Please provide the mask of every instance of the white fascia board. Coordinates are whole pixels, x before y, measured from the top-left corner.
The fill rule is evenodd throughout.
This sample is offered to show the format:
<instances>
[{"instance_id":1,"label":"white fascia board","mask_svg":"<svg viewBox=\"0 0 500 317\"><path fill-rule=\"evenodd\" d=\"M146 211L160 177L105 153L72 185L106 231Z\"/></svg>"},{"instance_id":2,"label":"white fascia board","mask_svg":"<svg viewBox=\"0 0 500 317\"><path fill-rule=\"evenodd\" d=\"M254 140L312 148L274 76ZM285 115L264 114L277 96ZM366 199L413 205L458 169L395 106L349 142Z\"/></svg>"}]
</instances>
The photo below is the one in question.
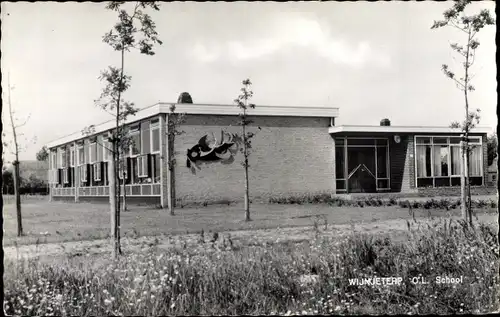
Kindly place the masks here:
<instances>
[{"instance_id":1,"label":"white fascia board","mask_svg":"<svg viewBox=\"0 0 500 317\"><path fill-rule=\"evenodd\" d=\"M333 134L338 133L358 132L359 133L423 133L427 134L432 133L440 133L459 134L464 132L460 129L455 129L447 127L436 127L428 126L430 127L420 126L366 126L345 125L341 126L329 127L329 133ZM476 127L469 132L472 133L480 133L480 134L492 132L492 129L487 127Z\"/></svg>"},{"instance_id":2,"label":"white fascia board","mask_svg":"<svg viewBox=\"0 0 500 317\"><path fill-rule=\"evenodd\" d=\"M251 116L283 116L306 117L326 117L324 118L338 117L339 113L339 109L335 107L317 106L306 106L302 107L298 106L268 106L256 105L255 109L248 108L247 113ZM196 114L219 115L232 115L237 116L241 111L237 105L196 104L174 104L176 107L176 113ZM169 113L172 103L160 103L161 111L163 113Z\"/></svg>"}]
</instances>

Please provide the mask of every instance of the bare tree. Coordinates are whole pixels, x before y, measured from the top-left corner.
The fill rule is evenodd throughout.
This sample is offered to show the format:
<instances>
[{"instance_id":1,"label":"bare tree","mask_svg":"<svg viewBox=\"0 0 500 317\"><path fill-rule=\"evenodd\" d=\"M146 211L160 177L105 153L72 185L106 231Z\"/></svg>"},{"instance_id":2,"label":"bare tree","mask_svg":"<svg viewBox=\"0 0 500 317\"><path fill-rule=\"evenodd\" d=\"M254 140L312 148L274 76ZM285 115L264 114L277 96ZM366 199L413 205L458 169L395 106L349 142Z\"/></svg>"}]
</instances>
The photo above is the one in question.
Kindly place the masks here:
<instances>
[{"instance_id":1,"label":"bare tree","mask_svg":"<svg viewBox=\"0 0 500 317\"><path fill-rule=\"evenodd\" d=\"M141 54L154 55L153 44L163 44L158 38L155 24L149 15L144 13L142 9L150 8L159 11L159 5L154 2L136 2L132 14L121 8L126 2L112 1L105 8L117 12L119 20L115 25L113 29L104 35L103 42L109 45L116 51L120 52L120 67L109 66L107 70L101 72L100 80L105 81L105 87L100 97L95 103L105 111L113 112L116 124L109 140L112 145L112 158L110 166L110 203L112 226L113 254L115 258L121 253L120 240L120 189L119 172L121 163L123 184L125 190L125 172L123 151L129 147L130 141L125 124L127 118L137 112L134 104L123 100L123 94L130 87L131 77L125 74L125 53L137 48ZM141 39L137 41L136 36L140 33ZM141 25L137 29L136 24Z\"/></svg>"},{"instance_id":2,"label":"bare tree","mask_svg":"<svg viewBox=\"0 0 500 317\"><path fill-rule=\"evenodd\" d=\"M10 86L10 74L8 77L8 106L12 135L12 139L10 144L4 140L3 141L4 148L11 148L11 154L15 155L12 163L14 170L13 181L14 179L14 192L16 204L17 228L17 235L20 236L24 235L23 231L22 220L22 211L21 204L20 185L21 181L20 172L20 167L19 154L23 149L20 144L19 139L23 134L18 130L27 124L29 117L22 123L18 123L19 120L15 117L15 111L12 106L11 97L11 91L15 88Z\"/></svg>"},{"instance_id":3,"label":"bare tree","mask_svg":"<svg viewBox=\"0 0 500 317\"><path fill-rule=\"evenodd\" d=\"M471 72L471 68L475 61L476 51L480 44L477 38L478 32L486 26L495 24L495 21L490 14L489 10L485 9L474 15L466 15L464 11L471 2L470 0L459 0L454 3L454 5L443 13L444 20L435 21L430 29L436 29L447 26L457 29L466 36L465 46L457 43L450 44L451 49L457 53L463 60L463 76L458 76L445 64L442 65L442 72L455 83L457 88L464 92L465 119L462 123L454 122L450 126L454 128L459 128L463 131L462 150L461 193L462 216L472 225L472 216L470 182L470 172L468 168L469 156L471 152L471 147L469 144L469 136L470 132L479 121L479 117L480 109L470 112L470 108L469 93L475 90L474 86L471 83L474 76Z\"/></svg>"},{"instance_id":4,"label":"bare tree","mask_svg":"<svg viewBox=\"0 0 500 317\"><path fill-rule=\"evenodd\" d=\"M175 113L176 107L173 103L170 107L170 113L168 114L167 127L167 134L168 138L167 145L168 178L168 207L171 215L175 215L175 167L176 163L175 156L175 140L176 136L182 135L184 131L178 129L186 120L186 113Z\"/></svg>"},{"instance_id":5,"label":"bare tree","mask_svg":"<svg viewBox=\"0 0 500 317\"><path fill-rule=\"evenodd\" d=\"M247 111L255 108L255 104L249 102L253 95L253 91L251 91L251 82L249 78L242 81L243 86L241 89L241 93L234 101L241 111L239 115L240 119L238 123L241 127L241 137L243 141L243 148L239 148L245 158L241 165L244 167L245 183L244 208L245 212L245 221L251 221L250 212L249 185L249 157L252 149L251 140L255 135L255 133L247 131L247 127L254 122L249 119ZM262 128L258 127L259 131Z\"/></svg>"}]
</instances>

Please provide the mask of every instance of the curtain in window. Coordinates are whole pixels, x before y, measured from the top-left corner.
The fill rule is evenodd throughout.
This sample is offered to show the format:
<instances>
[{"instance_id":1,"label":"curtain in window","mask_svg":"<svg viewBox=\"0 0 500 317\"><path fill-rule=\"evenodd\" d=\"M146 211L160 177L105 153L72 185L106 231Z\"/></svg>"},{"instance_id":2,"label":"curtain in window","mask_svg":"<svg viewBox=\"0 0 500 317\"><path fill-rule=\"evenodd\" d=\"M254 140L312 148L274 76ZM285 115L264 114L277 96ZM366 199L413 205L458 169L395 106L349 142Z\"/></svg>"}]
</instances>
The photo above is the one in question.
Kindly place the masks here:
<instances>
[{"instance_id":1,"label":"curtain in window","mask_svg":"<svg viewBox=\"0 0 500 317\"><path fill-rule=\"evenodd\" d=\"M460 146L452 146L451 149L451 162L452 166L451 175L460 175L461 173L460 167L461 165Z\"/></svg>"},{"instance_id":2,"label":"curtain in window","mask_svg":"<svg viewBox=\"0 0 500 317\"><path fill-rule=\"evenodd\" d=\"M433 159L434 171L434 175L432 176L442 176L441 154L440 148L442 148L439 146L434 146L433 149Z\"/></svg>"},{"instance_id":3,"label":"curtain in window","mask_svg":"<svg viewBox=\"0 0 500 317\"><path fill-rule=\"evenodd\" d=\"M431 175L427 175L426 170L426 163L427 159L426 152L426 146L418 146L416 147L417 167L417 177L427 177Z\"/></svg>"},{"instance_id":4,"label":"curtain in window","mask_svg":"<svg viewBox=\"0 0 500 317\"><path fill-rule=\"evenodd\" d=\"M481 148L480 146L476 146L472 148L470 152L468 165L469 167L469 175L472 176L481 176L481 162L482 164L481 155Z\"/></svg>"}]
</instances>

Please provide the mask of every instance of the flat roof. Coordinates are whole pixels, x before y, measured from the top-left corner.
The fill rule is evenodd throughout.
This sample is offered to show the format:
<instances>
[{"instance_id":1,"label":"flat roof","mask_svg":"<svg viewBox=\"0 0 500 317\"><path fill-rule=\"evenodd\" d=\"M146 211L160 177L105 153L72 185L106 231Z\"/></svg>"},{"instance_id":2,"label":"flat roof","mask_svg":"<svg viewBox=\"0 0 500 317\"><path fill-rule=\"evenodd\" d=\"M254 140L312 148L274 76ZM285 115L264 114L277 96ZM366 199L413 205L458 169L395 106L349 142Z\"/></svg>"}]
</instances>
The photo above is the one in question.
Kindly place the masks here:
<instances>
[{"instance_id":1,"label":"flat roof","mask_svg":"<svg viewBox=\"0 0 500 317\"><path fill-rule=\"evenodd\" d=\"M329 134L346 133L410 133L415 134L419 133L430 134L435 133L439 134L443 133L452 134L459 134L464 132L460 129L456 129L448 127L438 126L386 126L364 125L343 125L339 126L329 127ZM489 133L493 131L493 129L488 127L476 127L469 132L474 133Z\"/></svg>"},{"instance_id":2,"label":"flat roof","mask_svg":"<svg viewBox=\"0 0 500 317\"><path fill-rule=\"evenodd\" d=\"M234 104L183 104L161 102L139 110L134 116L130 116L128 120L124 124L131 124L138 121L161 114L170 113L171 104L176 106L176 113L181 113L201 115L225 115L236 116L240 113L240 109ZM304 117L322 117L326 118L339 117L339 107L321 106L276 106L258 105L253 109L248 109L248 115L255 116L281 116ZM48 143L46 146L50 148L56 147L71 142L102 133L115 128L116 124L115 120L110 120L100 124L94 125L95 131L92 135L85 135L80 131L65 136Z\"/></svg>"}]
</instances>

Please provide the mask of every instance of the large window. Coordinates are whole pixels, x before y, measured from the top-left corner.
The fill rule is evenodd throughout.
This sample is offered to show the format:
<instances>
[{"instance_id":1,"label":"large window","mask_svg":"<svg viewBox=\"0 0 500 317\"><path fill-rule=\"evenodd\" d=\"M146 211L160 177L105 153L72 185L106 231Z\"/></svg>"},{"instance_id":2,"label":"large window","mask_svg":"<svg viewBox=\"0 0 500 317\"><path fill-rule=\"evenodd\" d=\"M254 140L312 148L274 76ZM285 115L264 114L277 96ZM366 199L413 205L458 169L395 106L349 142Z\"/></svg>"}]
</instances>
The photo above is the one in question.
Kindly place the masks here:
<instances>
[{"instance_id":1,"label":"large window","mask_svg":"<svg viewBox=\"0 0 500 317\"><path fill-rule=\"evenodd\" d=\"M151 151L151 143L150 126L150 122L146 121L141 123L141 154L149 154Z\"/></svg>"},{"instance_id":2,"label":"large window","mask_svg":"<svg viewBox=\"0 0 500 317\"><path fill-rule=\"evenodd\" d=\"M415 157L416 165L417 187L431 187L454 186L460 185L461 164L462 158L461 159L460 137L447 137L415 136L416 149L416 153ZM481 138L472 137L469 144L472 148L469 157L469 162L470 180L472 184L482 184L482 147Z\"/></svg>"},{"instance_id":3,"label":"large window","mask_svg":"<svg viewBox=\"0 0 500 317\"><path fill-rule=\"evenodd\" d=\"M381 190L390 189L388 142L388 138L335 138L335 156L336 186L338 191L347 191L348 185L356 181L351 177L361 163L368 169L375 179L375 190Z\"/></svg>"},{"instance_id":4,"label":"large window","mask_svg":"<svg viewBox=\"0 0 500 317\"><path fill-rule=\"evenodd\" d=\"M98 143L94 142L90 144L90 159L89 163L93 163L97 162L97 144Z\"/></svg>"},{"instance_id":5,"label":"large window","mask_svg":"<svg viewBox=\"0 0 500 317\"><path fill-rule=\"evenodd\" d=\"M155 153L160 151L160 136L159 121L158 119L156 120L152 120L151 123L151 133L152 153Z\"/></svg>"},{"instance_id":6,"label":"large window","mask_svg":"<svg viewBox=\"0 0 500 317\"><path fill-rule=\"evenodd\" d=\"M83 145L79 145L81 146L78 146L78 165L81 165L86 163L85 160L84 146Z\"/></svg>"},{"instance_id":7,"label":"large window","mask_svg":"<svg viewBox=\"0 0 500 317\"><path fill-rule=\"evenodd\" d=\"M141 146L141 140L140 127L138 126L134 126L136 127L132 127L130 132L131 140L131 155L133 156L138 155L140 154Z\"/></svg>"}]
</instances>

